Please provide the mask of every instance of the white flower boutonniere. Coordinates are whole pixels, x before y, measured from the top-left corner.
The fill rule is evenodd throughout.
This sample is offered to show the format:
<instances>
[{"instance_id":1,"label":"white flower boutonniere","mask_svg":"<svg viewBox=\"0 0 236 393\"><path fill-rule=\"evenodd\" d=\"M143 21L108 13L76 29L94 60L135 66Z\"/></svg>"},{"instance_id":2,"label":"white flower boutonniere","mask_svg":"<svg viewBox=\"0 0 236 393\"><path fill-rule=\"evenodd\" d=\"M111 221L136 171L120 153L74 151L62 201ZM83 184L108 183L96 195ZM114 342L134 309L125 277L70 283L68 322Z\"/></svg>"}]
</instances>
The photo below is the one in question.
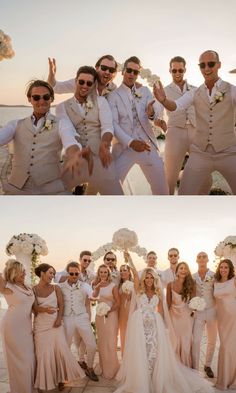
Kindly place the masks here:
<instances>
[{"instance_id":1,"label":"white flower boutonniere","mask_svg":"<svg viewBox=\"0 0 236 393\"><path fill-rule=\"evenodd\" d=\"M209 283L211 283L213 281L214 277L210 276L206 276L204 280L204 282Z\"/></svg>"},{"instance_id":2,"label":"white flower boutonniere","mask_svg":"<svg viewBox=\"0 0 236 393\"><path fill-rule=\"evenodd\" d=\"M51 130L53 126L54 120L50 119L46 119L44 126L42 130L47 130L47 131Z\"/></svg>"},{"instance_id":3,"label":"white flower boutonniere","mask_svg":"<svg viewBox=\"0 0 236 393\"><path fill-rule=\"evenodd\" d=\"M135 97L139 99L143 96L142 95L140 92L136 91L135 90L134 95Z\"/></svg>"},{"instance_id":4,"label":"white flower boutonniere","mask_svg":"<svg viewBox=\"0 0 236 393\"><path fill-rule=\"evenodd\" d=\"M91 100L87 100L85 103L86 113L91 109L93 109L93 102Z\"/></svg>"},{"instance_id":5,"label":"white flower boutonniere","mask_svg":"<svg viewBox=\"0 0 236 393\"><path fill-rule=\"evenodd\" d=\"M80 282L78 280L77 283L73 286L73 290L79 290L81 285L80 286Z\"/></svg>"},{"instance_id":6,"label":"white flower boutonniere","mask_svg":"<svg viewBox=\"0 0 236 393\"><path fill-rule=\"evenodd\" d=\"M224 98L225 94L225 92L217 91L214 97L213 105L217 105L215 104L222 102Z\"/></svg>"}]
</instances>

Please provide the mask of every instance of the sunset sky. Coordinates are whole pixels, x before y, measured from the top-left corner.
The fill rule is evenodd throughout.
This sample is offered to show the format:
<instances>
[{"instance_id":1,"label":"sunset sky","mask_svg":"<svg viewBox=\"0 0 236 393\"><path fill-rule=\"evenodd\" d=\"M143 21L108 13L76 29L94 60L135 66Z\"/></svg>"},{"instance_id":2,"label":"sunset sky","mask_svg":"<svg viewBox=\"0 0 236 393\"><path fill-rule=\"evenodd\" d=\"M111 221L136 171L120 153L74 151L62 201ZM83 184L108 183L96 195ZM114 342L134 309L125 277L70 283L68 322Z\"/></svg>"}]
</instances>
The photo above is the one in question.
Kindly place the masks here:
<instances>
[{"instance_id":1,"label":"sunset sky","mask_svg":"<svg viewBox=\"0 0 236 393\"><path fill-rule=\"evenodd\" d=\"M155 250L158 256L158 264L161 269L167 268L167 252L169 248L174 246L180 249L181 260L186 260L190 265L193 272L196 268L195 258L198 252L204 250L209 254L210 262L214 261L214 249L219 242L229 235L236 235L235 221L236 222L235 197L168 197L39 197L0 197L0 215L1 219L0 236L0 272L8 258L5 252L5 247L12 236L23 232L30 233L35 233L42 237L47 243L49 254L40 260L54 265L57 270L61 271L70 259L78 260L79 253L84 249L95 251L101 246L112 241L113 232L121 228L126 227L137 232L140 247L146 247L148 251ZM145 262L133 255L139 269L143 266ZM118 260L122 263L122 254L117 252ZM210 267L214 268L214 263L211 263Z\"/></svg>"},{"instance_id":2,"label":"sunset sky","mask_svg":"<svg viewBox=\"0 0 236 393\"><path fill-rule=\"evenodd\" d=\"M197 0L170 0L166 2L154 0L104 0L87 2L80 0L43 0L39 1L23 0L0 0L0 28L7 34L11 36L14 50L16 54L14 59L0 61L0 104L27 104L24 94L26 83L33 78L47 78L47 56L56 57L58 65L58 79L67 79L74 76L78 67L85 64L94 65L97 59L104 54L111 53L121 64L128 56L137 55L141 59L144 67L159 75L166 85L169 81L168 64L171 57L181 55L187 59L187 78L193 84L198 85L202 83L202 78L197 65L199 54L207 49L213 49L219 52L222 60L221 76L230 82L236 83L236 75L232 75L227 72L236 66L236 55L235 48L236 26L235 22L236 6L236 0Z\"/></svg>"}]
</instances>

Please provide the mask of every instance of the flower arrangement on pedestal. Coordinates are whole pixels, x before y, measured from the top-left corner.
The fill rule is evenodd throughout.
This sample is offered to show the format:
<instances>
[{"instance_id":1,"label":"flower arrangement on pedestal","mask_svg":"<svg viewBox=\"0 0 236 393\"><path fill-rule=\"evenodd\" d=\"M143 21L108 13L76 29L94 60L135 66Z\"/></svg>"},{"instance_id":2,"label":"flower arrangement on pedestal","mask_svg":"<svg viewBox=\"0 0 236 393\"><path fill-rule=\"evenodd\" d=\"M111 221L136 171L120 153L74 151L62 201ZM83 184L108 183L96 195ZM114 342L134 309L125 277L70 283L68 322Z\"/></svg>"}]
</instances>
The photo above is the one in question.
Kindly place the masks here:
<instances>
[{"instance_id":1,"label":"flower arrangement on pedestal","mask_svg":"<svg viewBox=\"0 0 236 393\"><path fill-rule=\"evenodd\" d=\"M13 57L15 53L14 52L11 45L11 38L7 35L1 30L0 31L0 61L4 59L8 59Z\"/></svg>"},{"instance_id":2,"label":"flower arrangement on pedestal","mask_svg":"<svg viewBox=\"0 0 236 393\"><path fill-rule=\"evenodd\" d=\"M46 243L41 237L36 234L21 233L21 234L13 236L8 243L6 247L6 254L9 256L15 255L16 259L20 262L24 264L26 271L26 280L32 284L34 284L36 278L34 272L35 267L39 264L39 255L47 255L48 251Z\"/></svg>"},{"instance_id":3,"label":"flower arrangement on pedestal","mask_svg":"<svg viewBox=\"0 0 236 393\"><path fill-rule=\"evenodd\" d=\"M219 243L218 244L215 249L214 252L217 257L221 259L222 258L230 259L233 263L235 267L236 265L236 236L229 236Z\"/></svg>"}]
</instances>

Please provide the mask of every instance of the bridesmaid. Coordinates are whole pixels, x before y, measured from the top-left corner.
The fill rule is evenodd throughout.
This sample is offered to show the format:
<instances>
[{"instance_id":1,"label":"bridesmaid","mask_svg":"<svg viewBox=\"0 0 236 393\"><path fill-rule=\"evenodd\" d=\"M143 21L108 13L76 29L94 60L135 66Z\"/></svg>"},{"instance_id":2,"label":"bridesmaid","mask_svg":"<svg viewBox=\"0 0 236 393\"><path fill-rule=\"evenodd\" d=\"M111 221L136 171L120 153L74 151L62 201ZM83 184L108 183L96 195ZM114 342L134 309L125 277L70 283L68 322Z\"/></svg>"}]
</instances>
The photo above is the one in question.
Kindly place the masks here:
<instances>
[{"instance_id":1,"label":"bridesmaid","mask_svg":"<svg viewBox=\"0 0 236 393\"><path fill-rule=\"evenodd\" d=\"M63 298L61 290L59 286L50 284L55 274L55 268L43 262L42 264L35 268L35 273L40 279L39 284L34 287L34 291L36 299L35 309L37 314L34 323L34 332L37 368L36 372L35 387L42 390L52 390L58 386L59 391L64 389L64 381L71 381L85 377L84 372L78 364L70 351L65 338L64 330L62 324L63 302Z\"/></svg>"},{"instance_id":2,"label":"bridesmaid","mask_svg":"<svg viewBox=\"0 0 236 393\"><path fill-rule=\"evenodd\" d=\"M109 379L113 379L118 370L119 366L117 354L118 319L118 310L120 303L118 288L112 281L110 269L106 265L102 264L98 269L96 277L93 284L94 291L93 293L93 297L98 298L98 302L104 302L110 306L111 308L106 317L96 315L95 323L96 323L98 342L98 348L100 364L104 378Z\"/></svg>"},{"instance_id":3,"label":"bridesmaid","mask_svg":"<svg viewBox=\"0 0 236 393\"><path fill-rule=\"evenodd\" d=\"M219 264L216 270L214 288L214 294L216 301L217 319L220 343L218 362L218 372L216 385L217 389L224 390L229 389L231 390L236 389L236 360L235 353L236 331L236 280L233 263L228 259L223 259Z\"/></svg>"},{"instance_id":4,"label":"bridesmaid","mask_svg":"<svg viewBox=\"0 0 236 393\"><path fill-rule=\"evenodd\" d=\"M189 269L188 263L183 262L179 262L176 268L176 279L172 282L168 283L167 288L167 302L177 342L176 345L176 352L181 362L188 367L192 367L191 349L192 343L192 335L194 318L191 315L191 311L188 306L188 303L190 299L196 296L196 286Z\"/></svg>"},{"instance_id":5,"label":"bridesmaid","mask_svg":"<svg viewBox=\"0 0 236 393\"><path fill-rule=\"evenodd\" d=\"M26 275L23 264L11 258L6 264L4 271L4 280L0 274L0 291L4 296L8 305L8 309L3 318L1 328L4 350L9 377L10 389L11 393L32 393L37 391L33 388L34 382L35 360L31 318L32 312L32 306L34 302L34 295L32 289L27 286L24 282Z\"/></svg>"},{"instance_id":6,"label":"bridesmaid","mask_svg":"<svg viewBox=\"0 0 236 393\"><path fill-rule=\"evenodd\" d=\"M120 266L120 281L119 286L120 302L119 315L118 313L119 319L119 328L120 334L121 352L123 357L123 355L125 342L125 338L127 325L129 314L130 305L131 297L132 292L129 294L124 293L122 290L122 284L127 281L132 281L131 269L130 269L129 265L125 264Z\"/></svg>"}]
</instances>

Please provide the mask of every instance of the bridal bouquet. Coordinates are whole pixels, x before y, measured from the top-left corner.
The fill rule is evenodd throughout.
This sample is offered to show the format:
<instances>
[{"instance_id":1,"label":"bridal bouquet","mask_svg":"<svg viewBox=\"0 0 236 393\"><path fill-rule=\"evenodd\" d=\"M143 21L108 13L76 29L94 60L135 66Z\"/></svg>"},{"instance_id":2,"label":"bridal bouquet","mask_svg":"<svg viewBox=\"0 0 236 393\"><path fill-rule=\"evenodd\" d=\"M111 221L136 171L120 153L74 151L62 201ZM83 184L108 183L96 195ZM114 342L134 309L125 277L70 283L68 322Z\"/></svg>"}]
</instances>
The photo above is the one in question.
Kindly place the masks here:
<instances>
[{"instance_id":1,"label":"bridal bouquet","mask_svg":"<svg viewBox=\"0 0 236 393\"><path fill-rule=\"evenodd\" d=\"M36 234L30 234L22 233L18 235L15 235L11 238L6 247L6 252L8 256L14 255L20 252L21 252L27 255L43 255L43 256L48 254L48 250L46 244L46 243L41 237Z\"/></svg>"},{"instance_id":2,"label":"bridal bouquet","mask_svg":"<svg viewBox=\"0 0 236 393\"><path fill-rule=\"evenodd\" d=\"M138 238L135 232L130 230L126 228L121 228L113 234L112 243L113 241L114 246L121 250L127 250L137 246L138 242Z\"/></svg>"},{"instance_id":3,"label":"bridal bouquet","mask_svg":"<svg viewBox=\"0 0 236 393\"><path fill-rule=\"evenodd\" d=\"M225 258L235 260L236 258L236 236L229 236L227 237L217 245L214 251L215 255L220 258Z\"/></svg>"},{"instance_id":4,"label":"bridal bouquet","mask_svg":"<svg viewBox=\"0 0 236 393\"><path fill-rule=\"evenodd\" d=\"M133 291L134 285L132 281L127 280L127 281L124 282L121 287L122 288L122 292L128 295Z\"/></svg>"},{"instance_id":5,"label":"bridal bouquet","mask_svg":"<svg viewBox=\"0 0 236 393\"><path fill-rule=\"evenodd\" d=\"M107 313L110 311L111 307L107 304L105 302L102 302L98 303L98 304L96 308L96 315L104 317L107 317Z\"/></svg>"},{"instance_id":6,"label":"bridal bouquet","mask_svg":"<svg viewBox=\"0 0 236 393\"><path fill-rule=\"evenodd\" d=\"M193 310L191 314L192 317L196 311L202 311L204 310L206 306L206 302L204 298L198 297L196 296L191 299L189 303L189 308L191 308Z\"/></svg>"}]
</instances>

